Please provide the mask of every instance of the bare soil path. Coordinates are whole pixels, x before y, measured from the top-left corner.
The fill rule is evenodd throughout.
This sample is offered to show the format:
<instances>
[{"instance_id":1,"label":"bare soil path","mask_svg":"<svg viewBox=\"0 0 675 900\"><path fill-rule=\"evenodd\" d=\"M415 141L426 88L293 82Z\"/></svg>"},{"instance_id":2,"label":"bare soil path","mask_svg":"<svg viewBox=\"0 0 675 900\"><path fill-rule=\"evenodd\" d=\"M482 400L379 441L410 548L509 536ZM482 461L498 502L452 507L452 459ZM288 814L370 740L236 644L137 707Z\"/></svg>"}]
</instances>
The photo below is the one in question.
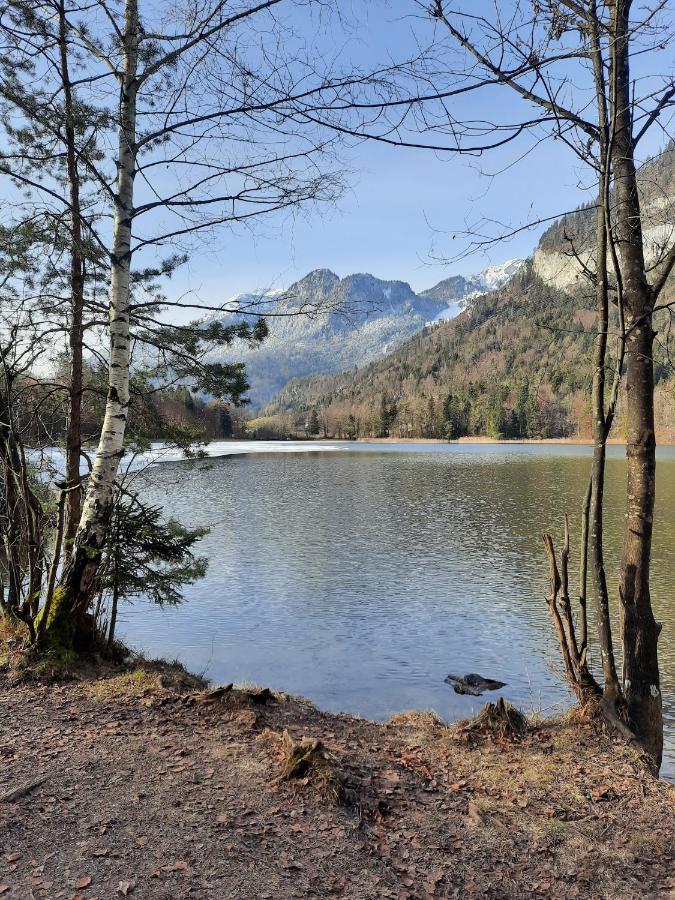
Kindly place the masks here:
<instances>
[{"instance_id":1,"label":"bare soil path","mask_svg":"<svg viewBox=\"0 0 675 900\"><path fill-rule=\"evenodd\" d=\"M675 808L672 788L646 774L631 752L616 745L580 717L531 727L519 743L501 742L445 727L430 714L403 715L386 725L322 713L305 701L274 694L237 691L186 701L185 692L195 690L195 681L167 667L146 667L120 675L119 670L59 684L14 683L0 675L0 794L11 795L0 801L0 898L110 900L124 896L169 900L184 898L255 900L287 898L608 898L667 898L674 885ZM305 736L321 739L329 753L339 791L314 776L279 783L285 729L296 741Z\"/></svg>"}]
</instances>

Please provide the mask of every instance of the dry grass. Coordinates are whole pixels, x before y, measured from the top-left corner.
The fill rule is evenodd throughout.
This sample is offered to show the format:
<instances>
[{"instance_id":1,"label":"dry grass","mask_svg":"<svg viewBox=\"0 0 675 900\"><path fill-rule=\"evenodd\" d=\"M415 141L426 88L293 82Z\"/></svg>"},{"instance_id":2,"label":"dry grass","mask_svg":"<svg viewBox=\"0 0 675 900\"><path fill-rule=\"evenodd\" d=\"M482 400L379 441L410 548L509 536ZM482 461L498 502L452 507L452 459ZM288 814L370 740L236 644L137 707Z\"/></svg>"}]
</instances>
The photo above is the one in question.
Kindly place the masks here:
<instances>
[{"instance_id":1,"label":"dry grass","mask_svg":"<svg viewBox=\"0 0 675 900\"><path fill-rule=\"evenodd\" d=\"M107 700L129 696L137 696L149 692L161 692L163 688L160 675L139 667L125 673L85 684L85 690L98 700Z\"/></svg>"},{"instance_id":2,"label":"dry grass","mask_svg":"<svg viewBox=\"0 0 675 900\"><path fill-rule=\"evenodd\" d=\"M429 728L430 727L445 727L446 723L438 713L433 710L425 710L417 711L414 710L410 711L405 711L395 714L388 719L388 724L397 727Z\"/></svg>"},{"instance_id":3,"label":"dry grass","mask_svg":"<svg viewBox=\"0 0 675 900\"><path fill-rule=\"evenodd\" d=\"M37 758L47 781L16 805L0 804L11 861L1 878L11 897L72 898L75 878L85 873L92 878L91 897L117 897L119 881L135 881L134 896L155 900L190 895L209 900L339 896L347 900L460 897L613 900L665 899L673 885L672 852L675 818L672 789L651 777L633 752L612 739L587 712L524 724L514 713L481 712L470 741L462 726L447 726L433 713L403 713L383 725L348 716L323 713L308 702L259 689L217 689L197 694L183 669L138 660L124 669L108 667L96 678L53 684L30 682L7 687L0 703L0 749L5 760L0 787L11 788L33 777ZM217 702L185 702L188 697L213 696ZM34 859L44 868L38 881ZM515 720L518 740L508 732Z\"/></svg>"}]
</instances>

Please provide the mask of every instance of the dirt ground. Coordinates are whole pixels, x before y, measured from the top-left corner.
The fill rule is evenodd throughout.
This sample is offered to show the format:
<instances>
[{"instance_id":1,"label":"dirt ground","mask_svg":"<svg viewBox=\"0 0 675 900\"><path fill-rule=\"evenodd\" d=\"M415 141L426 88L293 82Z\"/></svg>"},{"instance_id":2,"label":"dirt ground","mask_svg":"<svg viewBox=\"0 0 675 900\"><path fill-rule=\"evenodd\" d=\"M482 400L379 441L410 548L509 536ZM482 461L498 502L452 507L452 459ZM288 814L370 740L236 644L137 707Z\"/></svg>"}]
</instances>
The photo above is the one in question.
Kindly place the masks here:
<instances>
[{"instance_id":1,"label":"dirt ground","mask_svg":"<svg viewBox=\"0 0 675 900\"><path fill-rule=\"evenodd\" d=\"M0 898L89 900L122 898L275 898L599 898L667 898L674 887L675 804L672 787L648 776L632 752L615 744L580 714L560 721L535 724L515 743L444 726L433 714L405 714L385 725L322 713L307 702L282 695L240 690L195 698L196 681L168 667L145 664L120 674L117 669L62 683L15 683L0 675ZM280 783L284 730L297 740L305 736L323 741L329 756L323 769Z\"/></svg>"}]
</instances>

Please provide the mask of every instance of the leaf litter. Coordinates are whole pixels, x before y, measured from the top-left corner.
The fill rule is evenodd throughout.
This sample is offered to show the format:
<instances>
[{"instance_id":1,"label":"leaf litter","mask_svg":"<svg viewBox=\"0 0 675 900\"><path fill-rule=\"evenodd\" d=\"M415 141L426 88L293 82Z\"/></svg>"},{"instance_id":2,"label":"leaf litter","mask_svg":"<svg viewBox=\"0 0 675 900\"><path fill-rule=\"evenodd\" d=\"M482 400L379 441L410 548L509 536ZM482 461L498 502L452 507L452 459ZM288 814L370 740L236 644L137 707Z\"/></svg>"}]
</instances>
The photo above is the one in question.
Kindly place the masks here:
<instances>
[{"instance_id":1,"label":"leaf litter","mask_svg":"<svg viewBox=\"0 0 675 900\"><path fill-rule=\"evenodd\" d=\"M84 900L130 896L149 900L247 898L330 898L420 900L439 898L604 898L618 900L668 896L674 886L675 810L672 787L649 776L635 756L579 714L533 725L509 715L514 728L493 727L492 709L474 726L447 726L433 713L405 713L384 724L320 712L311 703L267 690L207 689L184 675L174 680L167 665L161 673L115 683L115 673L91 673L86 679L53 684L4 682L0 698L0 790L7 791L34 778L36 766L47 779L32 791L0 806L0 830L3 835L0 894L4 898Z\"/></svg>"}]
</instances>

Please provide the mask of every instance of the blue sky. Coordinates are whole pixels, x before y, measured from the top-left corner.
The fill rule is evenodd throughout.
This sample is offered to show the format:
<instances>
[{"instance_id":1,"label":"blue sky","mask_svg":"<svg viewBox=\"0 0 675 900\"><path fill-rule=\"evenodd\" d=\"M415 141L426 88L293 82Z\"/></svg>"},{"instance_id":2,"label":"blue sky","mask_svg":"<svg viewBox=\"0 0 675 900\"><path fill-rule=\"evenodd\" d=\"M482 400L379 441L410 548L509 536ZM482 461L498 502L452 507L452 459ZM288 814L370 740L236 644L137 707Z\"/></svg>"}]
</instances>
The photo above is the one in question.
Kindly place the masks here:
<instances>
[{"instance_id":1,"label":"blue sky","mask_svg":"<svg viewBox=\"0 0 675 900\"><path fill-rule=\"evenodd\" d=\"M522 233L512 241L493 246L487 254L471 254L444 265L437 258L456 257L463 246L461 234L469 224L488 218L512 226L564 212L589 199L579 184L589 175L562 142L546 140L519 162L511 165L533 143L530 136L479 160L450 154L395 148L368 142L344 148L340 156L352 174L347 190L335 208L307 208L297 216L271 217L259 222L254 231L223 232L193 252L189 263L175 275L168 293L193 292L192 300L215 306L241 291L285 287L311 270L326 266L342 276L355 272L370 272L378 277L406 280L419 291L454 273L468 274L495 263L531 253L543 226ZM311 22L311 39L358 62L404 57L434 34L430 20L409 13L416 8L413 0L344 0L342 8L349 26L337 41L334 20L321 35L321 26ZM472 95L464 104L471 117L512 119L523 114L523 105L507 87ZM493 8L487 0L475 0L476 7ZM506 168L503 173L492 178L484 174ZM511 4L506 0L502 12Z\"/></svg>"},{"instance_id":2,"label":"blue sky","mask_svg":"<svg viewBox=\"0 0 675 900\"><path fill-rule=\"evenodd\" d=\"M494 246L488 255L474 254L445 266L437 261L438 256L454 256L462 238L452 236L465 229L466 220L475 221L483 216L517 224L540 215L551 215L574 207L583 198L577 187L578 175L567 152L555 144L546 145L506 173L492 179L483 178L467 158L365 144L349 152L350 168L357 170L350 187L336 207L308 210L294 218L285 216L259 224L255 233L220 233L216 241L193 255L189 264L173 279L172 290L195 290L202 299L212 303L241 291L285 286L315 268L326 267L342 276L355 272L369 272L381 278L406 280L419 291L454 273L471 273L493 263L530 254L542 229L525 232L510 242Z\"/></svg>"}]
</instances>

